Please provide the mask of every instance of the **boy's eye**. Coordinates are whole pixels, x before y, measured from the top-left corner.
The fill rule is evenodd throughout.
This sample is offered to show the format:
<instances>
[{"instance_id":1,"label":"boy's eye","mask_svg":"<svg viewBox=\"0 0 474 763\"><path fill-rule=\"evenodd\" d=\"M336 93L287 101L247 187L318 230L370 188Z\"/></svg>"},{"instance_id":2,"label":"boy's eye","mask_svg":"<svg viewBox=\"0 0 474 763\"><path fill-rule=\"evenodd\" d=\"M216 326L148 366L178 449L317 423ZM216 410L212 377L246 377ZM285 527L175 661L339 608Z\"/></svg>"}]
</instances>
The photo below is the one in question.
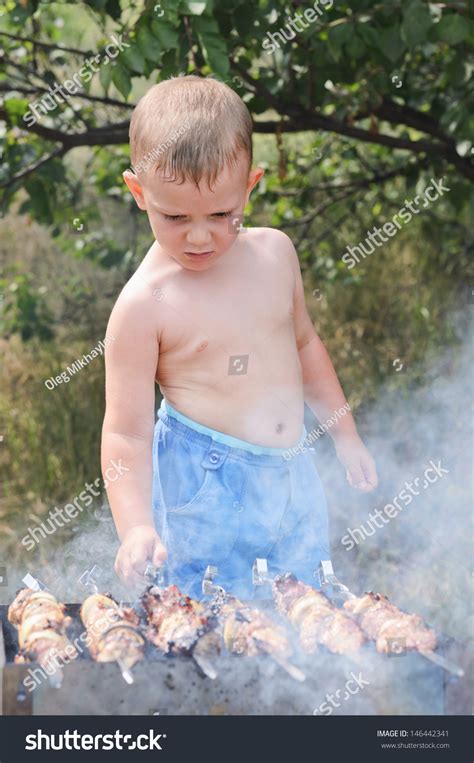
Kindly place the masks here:
<instances>
[{"instance_id":1,"label":"boy's eye","mask_svg":"<svg viewBox=\"0 0 474 763\"><path fill-rule=\"evenodd\" d=\"M163 217L167 220L174 221L178 221L186 219L186 215L169 215L163 213ZM213 213L211 216L215 218L224 218L229 217L232 213L232 211L227 211L223 212Z\"/></svg>"}]
</instances>

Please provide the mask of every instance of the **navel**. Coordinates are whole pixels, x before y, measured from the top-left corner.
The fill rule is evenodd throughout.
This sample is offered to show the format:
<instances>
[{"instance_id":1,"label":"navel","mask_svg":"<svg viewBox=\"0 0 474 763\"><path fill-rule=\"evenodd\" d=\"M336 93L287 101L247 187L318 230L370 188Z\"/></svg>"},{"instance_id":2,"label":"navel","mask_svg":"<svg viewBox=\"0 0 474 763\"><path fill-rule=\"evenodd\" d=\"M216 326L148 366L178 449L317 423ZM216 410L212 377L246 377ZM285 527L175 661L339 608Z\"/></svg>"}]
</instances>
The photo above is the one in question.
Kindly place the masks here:
<instances>
[{"instance_id":1,"label":"navel","mask_svg":"<svg viewBox=\"0 0 474 763\"><path fill-rule=\"evenodd\" d=\"M278 434L280 433L284 430L285 426L283 423L278 423L276 427L276 431Z\"/></svg>"}]
</instances>

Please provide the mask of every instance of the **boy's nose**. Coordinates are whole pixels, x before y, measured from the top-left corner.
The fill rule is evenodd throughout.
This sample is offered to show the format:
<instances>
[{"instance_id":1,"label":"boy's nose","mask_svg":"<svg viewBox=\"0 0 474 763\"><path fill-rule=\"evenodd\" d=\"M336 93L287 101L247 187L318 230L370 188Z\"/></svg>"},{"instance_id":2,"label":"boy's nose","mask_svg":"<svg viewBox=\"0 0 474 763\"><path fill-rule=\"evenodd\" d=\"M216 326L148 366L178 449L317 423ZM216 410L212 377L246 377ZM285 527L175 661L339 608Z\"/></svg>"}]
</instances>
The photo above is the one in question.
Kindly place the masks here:
<instances>
[{"instance_id":1,"label":"boy's nose","mask_svg":"<svg viewBox=\"0 0 474 763\"><path fill-rule=\"evenodd\" d=\"M193 225L189 230L186 237L189 244L196 247L201 247L211 241L211 237L209 229L204 225Z\"/></svg>"}]
</instances>

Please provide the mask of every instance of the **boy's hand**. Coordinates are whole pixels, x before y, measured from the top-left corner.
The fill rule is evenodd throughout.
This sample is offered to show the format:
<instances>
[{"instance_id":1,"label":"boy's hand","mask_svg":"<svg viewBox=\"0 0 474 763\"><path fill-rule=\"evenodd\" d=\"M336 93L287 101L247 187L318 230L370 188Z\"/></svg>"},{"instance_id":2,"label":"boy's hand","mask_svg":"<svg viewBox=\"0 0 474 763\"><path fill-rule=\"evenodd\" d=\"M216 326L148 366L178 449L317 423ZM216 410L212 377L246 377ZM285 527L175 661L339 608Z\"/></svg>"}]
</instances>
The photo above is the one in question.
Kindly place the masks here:
<instances>
[{"instance_id":1,"label":"boy's hand","mask_svg":"<svg viewBox=\"0 0 474 763\"><path fill-rule=\"evenodd\" d=\"M367 449L357 435L351 435L349 436L341 436L335 440L335 445L338 458L346 469L346 474L349 484L356 489L362 492L369 492L376 488L378 484L378 478L375 463Z\"/></svg>"},{"instance_id":2,"label":"boy's hand","mask_svg":"<svg viewBox=\"0 0 474 763\"><path fill-rule=\"evenodd\" d=\"M154 528L150 526L137 526L130 529L126 534L118 551L115 562L115 570L117 574L126 584L143 583L145 570L148 562L158 567L164 564L167 558L167 552Z\"/></svg>"}]
</instances>

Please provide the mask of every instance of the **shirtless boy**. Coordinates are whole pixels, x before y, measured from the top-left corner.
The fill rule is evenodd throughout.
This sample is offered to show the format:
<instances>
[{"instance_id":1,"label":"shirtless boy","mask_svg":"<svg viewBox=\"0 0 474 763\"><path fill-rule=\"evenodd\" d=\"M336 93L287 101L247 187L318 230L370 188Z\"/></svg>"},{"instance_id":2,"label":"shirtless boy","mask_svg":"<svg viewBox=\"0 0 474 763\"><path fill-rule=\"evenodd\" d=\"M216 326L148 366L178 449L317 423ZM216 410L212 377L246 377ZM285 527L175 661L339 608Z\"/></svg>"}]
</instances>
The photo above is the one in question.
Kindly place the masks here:
<instances>
[{"instance_id":1,"label":"shirtless boy","mask_svg":"<svg viewBox=\"0 0 474 763\"><path fill-rule=\"evenodd\" d=\"M304 435L304 402L323 423L347 403L331 362L307 314L298 259L289 237L271 228L243 228L240 222L251 192L264 171L252 167L252 122L246 106L234 91L216 80L189 76L170 79L151 88L136 106L129 129L133 171L127 170L123 177L139 208L146 211L155 240L146 256L121 293L112 312L107 332L116 338L106 349L106 406L102 442L103 471L112 459L120 459L128 471L107 490L121 545L116 558L116 572L126 583L141 582L148 561L158 566L167 562L170 578L187 594L199 597L202 575L208 563L219 566L219 582L238 596L251 597L251 567L255 557L267 557L271 572L290 570L306 582L315 584L313 573L322 558L330 558L325 496L310 452L301 448L289 459L282 453L298 446ZM362 492L377 486L376 466L357 433L351 414L346 412L330 431L350 484ZM164 396L155 425L155 382Z\"/></svg>"}]
</instances>

